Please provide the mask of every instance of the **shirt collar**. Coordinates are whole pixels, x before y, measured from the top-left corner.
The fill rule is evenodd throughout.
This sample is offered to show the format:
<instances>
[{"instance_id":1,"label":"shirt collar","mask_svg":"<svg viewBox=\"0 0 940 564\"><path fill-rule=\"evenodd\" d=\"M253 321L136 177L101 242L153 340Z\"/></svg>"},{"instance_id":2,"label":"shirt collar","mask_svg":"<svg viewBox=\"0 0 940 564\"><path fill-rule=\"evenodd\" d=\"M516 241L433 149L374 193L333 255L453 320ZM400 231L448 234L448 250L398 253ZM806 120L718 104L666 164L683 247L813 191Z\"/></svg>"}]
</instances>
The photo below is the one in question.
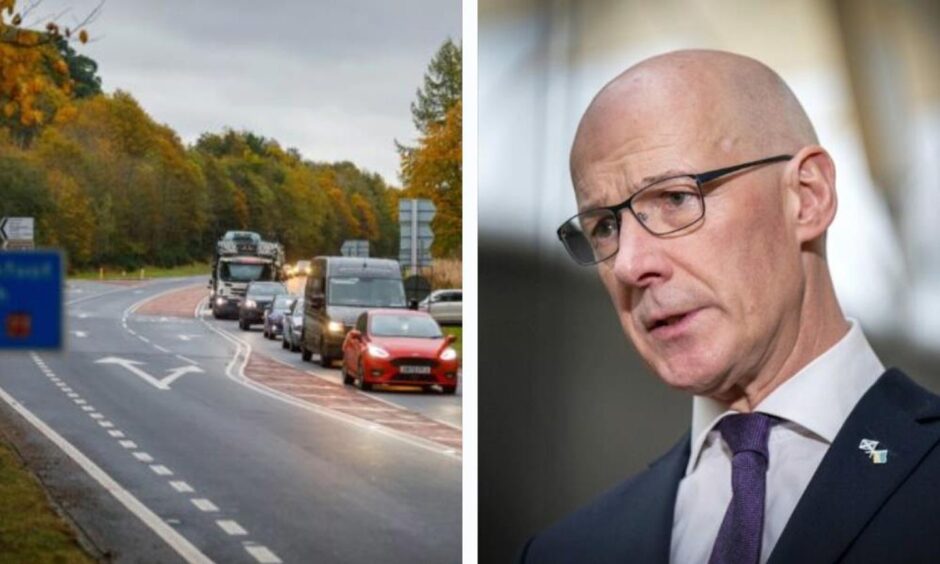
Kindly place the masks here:
<instances>
[{"instance_id":1,"label":"shirt collar","mask_svg":"<svg viewBox=\"0 0 940 564\"><path fill-rule=\"evenodd\" d=\"M842 339L782 384L758 405L755 410L778 417L801 426L827 443L831 443L856 404L886 369L872 349L856 320L848 319L851 328ZM686 476L694 470L709 433L722 417L732 413L725 404L703 396L694 396L693 401L691 451Z\"/></svg>"}]
</instances>

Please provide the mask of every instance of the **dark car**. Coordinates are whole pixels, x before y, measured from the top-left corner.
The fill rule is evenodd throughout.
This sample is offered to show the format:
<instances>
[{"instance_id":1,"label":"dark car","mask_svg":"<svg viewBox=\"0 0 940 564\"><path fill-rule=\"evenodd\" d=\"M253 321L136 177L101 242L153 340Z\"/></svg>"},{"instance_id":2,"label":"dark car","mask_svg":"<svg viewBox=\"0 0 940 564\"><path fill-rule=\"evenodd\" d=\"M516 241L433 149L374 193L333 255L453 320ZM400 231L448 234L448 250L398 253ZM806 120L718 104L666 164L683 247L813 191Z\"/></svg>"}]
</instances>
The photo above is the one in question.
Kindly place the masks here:
<instances>
[{"instance_id":1,"label":"dark car","mask_svg":"<svg viewBox=\"0 0 940 564\"><path fill-rule=\"evenodd\" d=\"M285 315L282 324L283 328L282 339L282 348L296 352L300 350L300 345L301 333L303 325L304 309L304 297L298 297Z\"/></svg>"},{"instance_id":2,"label":"dark car","mask_svg":"<svg viewBox=\"0 0 940 564\"><path fill-rule=\"evenodd\" d=\"M276 296L270 307L266 308L263 315L263 331L264 337L272 340L282 333L283 329L283 322L296 297L291 295L282 294Z\"/></svg>"},{"instance_id":3,"label":"dark car","mask_svg":"<svg viewBox=\"0 0 940 564\"><path fill-rule=\"evenodd\" d=\"M239 304L239 328L243 330L248 330L252 324L263 323L263 311L273 302L275 297L279 295L288 294L288 291L284 284L277 282L251 282L247 287L245 299Z\"/></svg>"}]
</instances>

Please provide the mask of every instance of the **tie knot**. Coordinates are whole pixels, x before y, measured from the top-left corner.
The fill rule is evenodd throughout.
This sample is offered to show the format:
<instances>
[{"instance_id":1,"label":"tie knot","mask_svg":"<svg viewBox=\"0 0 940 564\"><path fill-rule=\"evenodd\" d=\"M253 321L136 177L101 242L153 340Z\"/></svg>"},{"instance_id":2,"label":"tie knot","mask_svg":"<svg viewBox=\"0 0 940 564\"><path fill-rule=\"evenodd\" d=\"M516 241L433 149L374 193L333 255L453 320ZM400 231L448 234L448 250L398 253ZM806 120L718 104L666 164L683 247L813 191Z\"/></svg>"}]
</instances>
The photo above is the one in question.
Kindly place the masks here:
<instances>
[{"instance_id":1,"label":"tie knot","mask_svg":"<svg viewBox=\"0 0 940 564\"><path fill-rule=\"evenodd\" d=\"M719 422L717 427L723 438L735 455L741 452L750 451L758 453L769 459L767 446L770 429L774 422L774 417L760 413L750 413L748 414L734 414L726 417Z\"/></svg>"}]
</instances>

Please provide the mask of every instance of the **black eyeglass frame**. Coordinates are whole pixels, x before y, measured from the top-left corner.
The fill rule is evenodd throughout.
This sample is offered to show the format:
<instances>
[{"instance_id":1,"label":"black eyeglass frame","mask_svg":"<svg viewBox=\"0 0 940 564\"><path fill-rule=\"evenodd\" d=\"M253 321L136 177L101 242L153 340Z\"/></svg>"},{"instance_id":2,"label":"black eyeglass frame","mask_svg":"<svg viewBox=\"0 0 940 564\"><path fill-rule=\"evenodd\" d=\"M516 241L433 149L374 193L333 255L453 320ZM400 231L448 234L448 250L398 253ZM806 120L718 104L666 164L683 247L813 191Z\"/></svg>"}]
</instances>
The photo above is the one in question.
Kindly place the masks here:
<instances>
[{"instance_id":1,"label":"black eyeglass frame","mask_svg":"<svg viewBox=\"0 0 940 564\"><path fill-rule=\"evenodd\" d=\"M566 226L582 214L603 210L610 211L614 216L619 233L622 226L621 211L627 208L636 220L646 231L655 236L662 237L681 231L700 221L705 215L705 200L702 185L727 175L744 169L761 165L792 160L792 155L781 154L775 156L696 174L680 174L656 180L639 189L624 201L619 204L589 209L574 215L564 222L557 230L557 236L563 244L571 257L580 265L587 266L600 263L616 255L616 251L606 257L589 262L583 262L578 259L568 245L563 231ZM632 206L633 200L649 188L670 180L679 178L692 178L696 183L702 205L701 215L686 225L670 231L659 233L652 230L638 217Z\"/></svg>"}]
</instances>

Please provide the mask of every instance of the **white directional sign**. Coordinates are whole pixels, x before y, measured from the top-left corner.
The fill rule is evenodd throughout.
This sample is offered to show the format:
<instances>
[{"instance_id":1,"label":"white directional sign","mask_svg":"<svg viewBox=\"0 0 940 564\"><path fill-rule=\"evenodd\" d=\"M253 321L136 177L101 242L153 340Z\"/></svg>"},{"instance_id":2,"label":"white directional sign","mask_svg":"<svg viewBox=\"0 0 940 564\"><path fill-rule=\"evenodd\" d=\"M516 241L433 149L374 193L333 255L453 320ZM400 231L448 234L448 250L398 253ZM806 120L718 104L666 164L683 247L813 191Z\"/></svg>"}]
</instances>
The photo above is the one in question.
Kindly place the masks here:
<instances>
[{"instance_id":1,"label":"white directional sign","mask_svg":"<svg viewBox=\"0 0 940 564\"><path fill-rule=\"evenodd\" d=\"M168 375L162 378L157 378L137 367L144 364L143 362L117 357L106 357L96 361L97 364L116 364L122 366L133 373L160 390L170 390L169 385L184 374L191 373L200 373L205 371L196 366L190 365L169 370Z\"/></svg>"},{"instance_id":2,"label":"white directional sign","mask_svg":"<svg viewBox=\"0 0 940 564\"><path fill-rule=\"evenodd\" d=\"M30 217L5 217L0 220L0 240L3 244L3 248L32 248L34 236L34 218Z\"/></svg>"},{"instance_id":3,"label":"white directional sign","mask_svg":"<svg viewBox=\"0 0 940 564\"><path fill-rule=\"evenodd\" d=\"M434 238L431 226L436 210L432 201L425 199L408 199L399 201L400 247L399 261L410 266L414 269L420 266L430 266L432 258L430 250Z\"/></svg>"}]
</instances>

